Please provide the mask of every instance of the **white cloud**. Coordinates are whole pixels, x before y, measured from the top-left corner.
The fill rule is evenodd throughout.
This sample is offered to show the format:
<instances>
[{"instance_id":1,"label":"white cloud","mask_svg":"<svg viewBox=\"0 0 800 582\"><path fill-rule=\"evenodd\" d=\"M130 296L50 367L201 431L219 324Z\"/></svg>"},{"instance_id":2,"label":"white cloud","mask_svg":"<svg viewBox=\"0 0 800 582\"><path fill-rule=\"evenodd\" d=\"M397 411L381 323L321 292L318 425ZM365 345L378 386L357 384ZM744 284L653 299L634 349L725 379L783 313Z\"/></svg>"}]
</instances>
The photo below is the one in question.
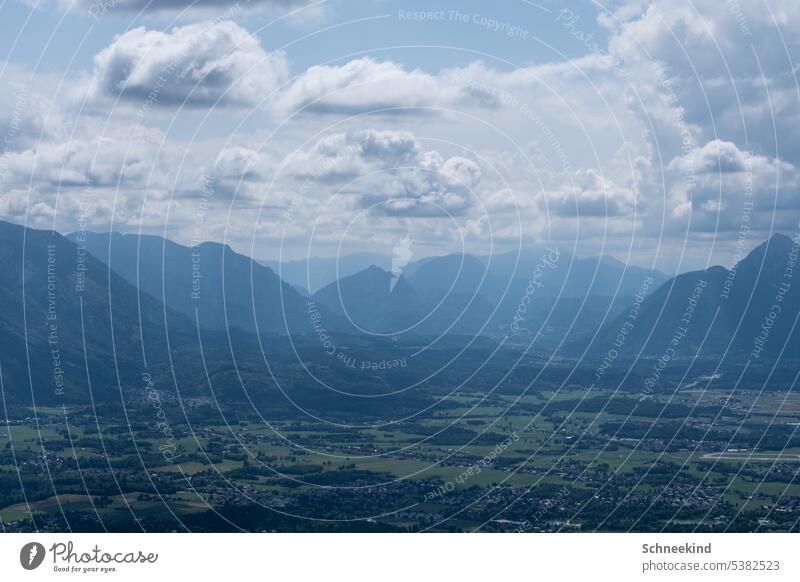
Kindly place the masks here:
<instances>
[{"instance_id":1,"label":"white cloud","mask_svg":"<svg viewBox=\"0 0 800 582\"><path fill-rule=\"evenodd\" d=\"M725 174L750 172L763 174L775 169L774 163L764 156L756 155L741 150L732 142L716 139L710 141L702 146L694 149L682 156L675 158L669 165L670 169L678 170L684 173L707 174ZM792 168L790 164L783 163L784 169Z\"/></svg>"},{"instance_id":2,"label":"white cloud","mask_svg":"<svg viewBox=\"0 0 800 582\"><path fill-rule=\"evenodd\" d=\"M341 183L382 168L416 165L422 152L422 148L411 132L405 131L365 129L349 132L339 132L327 135L319 139L309 148L297 150L288 156L284 161L286 175L302 179L310 179L319 184L326 183Z\"/></svg>"},{"instance_id":3,"label":"white cloud","mask_svg":"<svg viewBox=\"0 0 800 582\"><path fill-rule=\"evenodd\" d=\"M107 14L121 12L136 13L142 11L152 13L166 13L171 15L175 13L188 14L210 14L224 12L228 17L243 12L250 12L262 10L275 11L285 11L292 10L313 4L316 0L54 0L60 5L62 9L77 14L84 14L93 18L98 19ZM48 0L25 0L39 4Z\"/></svg>"},{"instance_id":4,"label":"white cloud","mask_svg":"<svg viewBox=\"0 0 800 582\"><path fill-rule=\"evenodd\" d=\"M766 155L779 156L795 163L800 162L800 139L787 122L800 119L800 110L794 68L798 57L797 44L785 42L800 33L800 3L793 0L738 0L734 3L721 3L717 0L696 0L690 3L677 3L665 0L654 0L648 3L634 2L627 4L621 23L607 17L602 20L610 29L609 49L612 55L631 72L630 82L645 97L649 112L658 112L657 99L672 117L674 130L679 131L680 120L694 133L696 146L714 139L729 141ZM783 121L775 127L771 124L773 115ZM669 143L670 136L662 134L655 136ZM775 151L776 132L781 151Z\"/></svg>"},{"instance_id":5,"label":"white cloud","mask_svg":"<svg viewBox=\"0 0 800 582\"><path fill-rule=\"evenodd\" d=\"M595 217L616 217L632 213L635 207L635 193L631 188L621 187L608 177L603 175L591 169L576 171L570 182L561 185L557 190L546 193L545 197L549 210L559 216L580 218Z\"/></svg>"},{"instance_id":6,"label":"white cloud","mask_svg":"<svg viewBox=\"0 0 800 582\"><path fill-rule=\"evenodd\" d=\"M260 166L261 157L259 153L249 148L238 146L233 146L225 149L220 152L214 164L214 174L221 178L236 180L256 180L261 177Z\"/></svg>"},{"instance_id":7,"label":"white cloud","mask_svg":"<svg viewBox=\"0 0 800 582\"><path fill-rule=\"evenodd\" d=\"M735 230L741 227L744 214L750 214L752 225L768 229L773 222L784 227L795 225L800 207L800 171L790 163L743 151L734 144L718 140L714 140L671 161L668 170L683 177L690 176L690 181L675 176L670 194L674 216L685 217L691 215L694 228L698 230Z\"/></svg>"},{"instance_id":8,"label":"white cloud","mask_svg":"<svg viewBox=\"0 0 800 582\"><path fill-rule=\"evenodd\" d=\"M12 180L19 184L31 181L38 190L55 189L61 187L112 187L118 184L141 187L150 180L163 178L164 185L169 181L167 177L172 170L163 160L159 161L157 153L164 136L157 130L128 126L120 126L101 135L81 135L66 141L41 142L34 148L9 154L6 158Z\"/></svg>"},{"instance_id":9,"label":"white cloud","mask_svg":"<svg viewBox=\"0 0 800 582\"><path fill-rule=\"evenodd\" d=\"M451 191L459 191L468 192L473 190L481 181L481 171L478 165L471 160L458 156L454 156L445 161L438 169L438 174L444 186Z\"/></svg>"},{"instance_id":10,"label":"white cloud","mask_svg":"<svg viewBox=\"0 0 800 582\"><path fill-rule=\"evenodd\" d=\"M374 213L401 216L445 216L449 213L460 214L475 204L475 191L482 179L481 169L475 161L461 156L444 157L438 151L425 148L414 135L406 131L398 131L370 129L332 134L320 139L309 150L296 152L286 163L286 174L312 183L307 189L325 192L333 184L357 198L357 206L370 209Z\"/></svg>"},{"instance_id":11,"label":"white cloud","mask_svg":"<svg viewBox=\"0 0 800 582\"><path fill-rule=\"evenodd\" d=\"M22 80L9 80L17 76L7 74L5 90L0 93L0 153L22 150L29 148L41 138L52 139L58 136L63 137L63 128L64 120L60 110L53 108L51 102L34 87L28 85Z\"/></svg>"},{"instance_id":12,"label":"white cloud","mask_svg":"<svg viewBox=\"0 0 800 582\"><path fill-rule=\"evenodd\" d=\"M287 76L287 64L283 53L267 53L261 46L258 39L240 26L230 21L206 22L174 28L169 33L138 28L116 37L112 44L95 56L95 67L91 90L96 97L120 98L142 104L147 107L184 105L189 107L218 105L251 106L265 99Z\"/></svg>"},{"instance_id":13,"label":"white cloud","mask_svg":"<svg viewBox=\"0 0 800 582\"><path fill-rule=\"evenodd\" d=\"M141 28L122 34L97 56L88 114L103 117L117 95L132 107L116 108L103 139L88 131L103 125L72 119L76 109L64 100L32 99L14 115L15 95L0 94L0 132L7 132L16 114L16 141L3 158L6 179L3 208L18 209L31 173L36 179L38 212L45 217L57 186L64 193L89 179L97 185L96 207L108 213L116 196L126 217L134 217L138 199L148 192L148 216L155 220L174 189L180 198L170 212L170 220L180 220L179 207L191 203L201 174L214 180L216 202L244 201L250 209L263 202L273 232L290 201L302 192L292 227L301 237L320 212L326 213L320 225L333 240L363 208L376 205L370 219L423 224L429 237L454 235L438 217L451 213L461 218L476 241L489 232L513 234L523 222L526 236L630 234L637 231L684 237L685 229L733 231L740 226L745 198L751 191L757 208L753 224L768 224L774 206L781 222L797 221L800 156L800 104L794 79L800 2L770 0L768 11L760 0L737 0L738 12L717 0L676 3L666 0L617 1L617 13L599 18L609 35L609 54L590 53L578 58L505 70L480 61L441 71L417 69L403 62L366 57L303 69L290 81L286 56L266 51L255 36L231 21L203 22L162 32ZM179 143L182 130L205 112L186 112L168 138L158 132L128 137L136 104L163 108L171 117L180 105L207 109L219 100L220 106L265 107L240 128L227 110L213 119L190 145ZM304 112L262 143L273 124L298 111ZM200 1L200 10L222 10L236 3ZM146 0L126 0L114 10L140 9ZM190 2L168 0L158 10L184 9ZM285 9L297 4L254 1L248 4ZM194 157L178 169L183 145ZM164 112L142 120L166 124ZM360 116L389 108L394 114ZM114 185L122 177L125 190L116 193ZM71 207L59 202L59 213Z\"/></svg>"},{"instance_id":14,"label":"white cloud","mask_svg":"<svg viewBox=\"0 0 800 582\"><path fill-rule=\"evenodd\" d=\"M471 160L459 156L455 156L445 159L436 151L428 151L421 154L415 167L407 167L395 172L391 171L381 194L366 193L362 196L361 203L363 207L370 207L374 213L395 216L411 216L444 218L465 213L476 204L476 195L474 191L481 181L481 171L477 164Z\"/></svg>"},{"instance_id":15,"label":"white cloud","mask_svg":"<svg viewBox=\"0 0 800 582\"><path fill-rule=\"evenodd\" d=\"M791 41L800 31L800 3L792 0L739 0L732 2L701 0L679 4L668 0L634 0L620 3L615 13L600 15L599 22L609 30L609 53L619 69L625 73L629 109L651 126L649 159L652 167L645 181L655 189L642 188L648 212L640 215L647 227L678 235L689 231L714 232L723 237L739 229L746 219L753 231L794 227L800 217L797 192L800 161L800 135L793 129L800 120L800 105L796 82L797 44ZM747 215L747 201L755 203L752 215Z\"/></svg>"},{"instance_id":16,"label":"white cloud","mask_svg":"<svg viewBox=\"0 0 800 582\"><path fill-rule=\"evenodd\" d=\"M343 65L326 65L312 66L291 83L287 90L281 94L276 103L281 112L289 114L299 111L309 113L354 114L379 111L402 114L406 108L427 108L450 107L469 98L469 94L461 87L454 85L446 80L420 70L408 70L400 64L390 61L378 62L368 56L350 61Z\"/></svg>"}]
</instances>

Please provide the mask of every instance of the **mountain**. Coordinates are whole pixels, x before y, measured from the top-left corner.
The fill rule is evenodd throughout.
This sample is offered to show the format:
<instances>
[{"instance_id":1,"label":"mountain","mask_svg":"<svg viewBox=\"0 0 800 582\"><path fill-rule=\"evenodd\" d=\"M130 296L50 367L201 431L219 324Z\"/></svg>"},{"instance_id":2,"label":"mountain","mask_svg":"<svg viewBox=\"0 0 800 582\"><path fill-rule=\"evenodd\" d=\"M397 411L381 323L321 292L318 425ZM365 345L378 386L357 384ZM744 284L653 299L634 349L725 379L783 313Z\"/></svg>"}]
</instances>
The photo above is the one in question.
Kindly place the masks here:
<instances>
[{"instance_id":1,"label":"mountain","mask_svg":"<svg viewBox=\"0 0 800 582\"><path fill-rule=\"evenodd\" d=\"M508 292L517 297L537 271L541 271L539 295L579 298L590 296L634 296L646 277L652 278L655 287L668 280L668 276L655 269L647 269L627 264L607 256L579 258L563 247L549 247L528 247L494 256L481 258L493 279L501 286L497 291L504 291L508 286Z\"/></svg>"},{"instance_id":2,"label":"mountain","mask_svg":"<svg viewBox=\"0 0 800 582\"><path fill-rule=\"evenodd\" d=\"M502 301L508 295L519 298L532 279L537 279L537 295L579 298L590 296L632 296L637 292L644 278L651 276L656 287L669 278L655 269L646 269L626 264L607 256L584 258L579 258L564 250L554 247L540 248L526 247L519 250L496 255L479 257L467 254L455 254L438 257L429 257L413 263L403 269L403 273L416 289L421 289L470 293L478 292L494 302Z\"/></svg>"},{"instance_id":3,"label":"mountain","mask_svg":"<svg viewBox=\"0 0 800 582\"><path fill-rule=\"evenodd\" d=\"M496 338L511 336L512 341L526 343L536 338L539 347L551 348L566 340L572 340L591 331L622 313L642 287L643 281L649 281L648 289L653 289L668 278L660 272L626 265L609 257L581 259L558 249L526 248L520 251L487 257L459 254L423 258L406 266L390 292L392 274L375 266L331 284L314 294L314 300L350 320L351 331L366 330L375 333L404 332L419 335L450 333L481 334Z\"/></svg>"},{"instance_id":4,"label":"mountain","mask_svg":"<svg viewBox=\"0 0 800 582\"><path fill-rule=\"evenodd\" d=\"M388 271L373 266L326 286L313 295L314 300L348 320L351 332L363 332L382 335L401 334L407 335L474 334L479 332L492 307L483 296L456 292L447 293L437 287L414 286L402 275L396 278Z\"/></svg>"},{"instance_id":5,"label":"mountain","mask_svg":"<svg viewBox=\"0 0 800 582\"><path fill-rule=\"evenodd\" d=\"M108 265L129 282L162 301L169 307L193 320L197 317L201 327L221 330L231 327L245 331L284 335L289 333L310 331L312 327L308 312L307 298L292 286L282 281L272 269L234 251L227 245L209 242L192 247L184 246L158 236L88 232L69 235L73 241L79 241L94 256ZM331 314L327 319L331 328L336 328L339 320Z\"/></svg>"},{"instance_id":6,"label":"mountain","mask_svg":"<svg viewBox=\"0 0 800 582\"><path fill-rule=\"evenodd\" d=\"M431 258L421 263L409 276L409 281L414 288L421 292L425 293L432 299L439 301L452 293L494 295L498 284L487 270L485 264L476 257L466 254L452 254L446 256Z\"/></svg>"},{"instance_id":7,"label":"mountain","mask_svg":"<svg viewBox=\"0 0 800 582\"><path fill-rule=\"evenodd\" d=\"M785 235L777 234L751 252L731 269L715 266L705 270L682 274L665 283L642 302L638 314L624 313L600 329L594 343L584 339L573 344L571 348L576 351L587 347L596 352L604 352L615 346L623 357L634 357L641 352L642 356L655 358L726 357L755 361L774 358L782 353L785 358L797 358L800 353L800 332L795 326L800 310L800 286L791 281L797 262L800 239L794 241ZM614 344L623 328L628 329L622 347Z\"/></svg>"},{"instance_id":8,"label":"mountain","mask_svg":"<svg viewBox=\"0 0 800 582\"><path fill-rule=\"evenodd\" d=\"M121 402L152 412L153 426L159 422L154 399L193 408L189 399L235 409L243 404L273 418L296 415L298 408L320 414L370 415L384 418L396 413L409 414L434 402L422 389L405 392L400 389L419 375L429 374L436 361L383 378L381 370L365 370L340 364L315 334L301 334L292 340L280 335L256 336L236 330L231 333L198 328L195 321L162 304L158 299L140 290L74 242L54 232L31 229L0 221L0 330L0 367L4 402L13 407L69 404L99 406ZM399 347L389 340L369 338L363 344L363 357L393 359L413 352L413 347ZM350 393L374 394L377 385L395 393L382 398L364 398L332 391L326 386L339 382ZM359 344L343 340L338 349L361 354ZM177 406L169 422L181 423ZM213 417L213 408L203 405Z\"/></svg>"},{"instance_id":9,"label":"mountain","mask_svg":"<svg viewBox=\"0 0 800 582\"><path fill-rule=\"evenodd\" d=\"M640 379L650 377L653 366L698 355L715 366L721 357L725 366L799 358L800 335L795 326L800 314L800 290L793 280L800 242L777 234L730 269L719 267L682 274L658 286L647 270L637 272L652 283L637 288L638 296L616 295L556 296L544 293L546 279L558 285L560 254L529 268L525 287L491 300L498 277L479 258L457 255L429 258L409 275L398 276L374 266L340 279L305 299L270 270L218 243L189 248L159 238L92 234L75 242L53 232L31 229L0 221L0 330L0 363L4 393L12 403L88 403L131 395L142 399L145 373L157 379L160 389L182 396L254 404L277 418L301 408L320 412L336 410L357 416L368 409L359 394L396 393L396 398L369 399L370 413L379 416L431 402L425 387L408 393L396 389L425 378L469 346L458 373L469 373L469 365L480 365L501 339L512 348L503 357L513 358L517 348L536 340L536 358L561 345L562 356L590 355L583 360L590 369L613 348L620 359L644 355ZM594 259L595 269L630 269L603 258ZM418 350L431 336L442 336L433 349ZM289 337L280 333L279 324L301 331ZM263 323L273 333L249 334ZM199 296L192 297L195 276L199 272ZM345 386L349 396L327 388ZM486 336L469 348L476 333ZM404 362L388 371L389 362Z\"/></svg>"},{"instance_id":10,"label":"mountain","mask_svg":"<svg viewBox=\"0 0 800 582\"><path fill-rule=\"evenodd\" d=\"M289 284L307 290L311 293L315 292L338 279L357 273L371 266L379 267L385 270L391 269L391 257L378 253L357 253L334 258L312 257L308 259L282 262L274 261L261 261L261 264L270 268Z\"/></svg>"},{"instance_id":11,"label":"mountain","mask_svg":"<svg viewBox=\"0 0 800 582\"><path fill-rule=\"evenodd\" d=\"M169 345L183 345L192 341L194 328L189 321L164 306L155 298L142 293L95 258L79 249L74 243L56 232L30 229L0 220L0 268L4 282L0 288L0 326L3 331L0 341L0 363L2 367L4 388L13 398L42 403L86 401L90 395L100 401L117 394L120 384L141 386L141 374L147 370L149 360L154 360L169 352ZM166 341L168 326L171 342Z\"/></svg>"},{"instance_id":12,"label":"mountain","mask_svg":"<svg viewBox=\"0 0 800 582\"><path fill-rule=\"evenodd\" d=\"M572 297L599 296L631 296L637 292L643 277L652 276L656 285L668 280L667 276L657 270L628 265L609 256L579 258L563 247L525 246L520 249L490 256L479 256L461 253L442 256L427 256L411 262L402 269L401 274L417 289L448 289L455 284L454 291L472 293L480 287L479 292L489 300L498 301L508 289L518 296L518 289L526 287L532 272L543 257L552 256L552 248L557 249L559 258L552 277L541 294ZM265 261L260 262L274 271L285 281L296 287L302 294L313 293L338 280L360 272L372 266L391 272L392 257L378 253L358 253L334 258L313 257L308 259L287 262Z\"/></svg>"},{"instance_id":13,"label":"mountain","mask_svg":"<svg viewBox=\"0 0 800 582\"><path fill-rule=\"evenodd\" d=\"M375 266L371 266L365 270L343 278L324 287L313 295L313 300L347 319L352 327L351 332L356 333L362 332L383 334L402 331L411 322L418 320L424 315L419 304L419 298L405 279L401 277L392 288L392 274ZM393 325L398 322L402 322L398 328Z\"/></svg>"}]
</instances>

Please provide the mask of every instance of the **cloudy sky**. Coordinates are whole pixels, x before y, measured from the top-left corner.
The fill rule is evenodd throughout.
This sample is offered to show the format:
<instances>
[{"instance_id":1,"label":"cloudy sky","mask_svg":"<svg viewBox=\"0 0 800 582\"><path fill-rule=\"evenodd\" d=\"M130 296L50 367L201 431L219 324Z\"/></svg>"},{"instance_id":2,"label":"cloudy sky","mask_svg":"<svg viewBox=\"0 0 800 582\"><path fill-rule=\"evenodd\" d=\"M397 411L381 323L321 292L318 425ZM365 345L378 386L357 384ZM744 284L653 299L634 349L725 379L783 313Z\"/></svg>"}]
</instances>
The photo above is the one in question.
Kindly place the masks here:
<instances>
[{"instance_id":1,"label":"cloudy sky","mask_svg":"<svg viewBox=\"0 0 800 582\"><path fill-rule=\"evenodd\" d=\"M580 255L606 254L673 272L732 262L742 247L750 248L777 230L793 236L799 231L800 101L796 60L800 55L800 3L795 0L553 0L492 2L248 0L0 0L0 217L37 227L158 233L188 243L206 239L222 241L259 258L326 256L365 250L387 252L408 235L416 257L462 250L489 254L543 241L574 245Z\"/></svg>"}]
</instances>

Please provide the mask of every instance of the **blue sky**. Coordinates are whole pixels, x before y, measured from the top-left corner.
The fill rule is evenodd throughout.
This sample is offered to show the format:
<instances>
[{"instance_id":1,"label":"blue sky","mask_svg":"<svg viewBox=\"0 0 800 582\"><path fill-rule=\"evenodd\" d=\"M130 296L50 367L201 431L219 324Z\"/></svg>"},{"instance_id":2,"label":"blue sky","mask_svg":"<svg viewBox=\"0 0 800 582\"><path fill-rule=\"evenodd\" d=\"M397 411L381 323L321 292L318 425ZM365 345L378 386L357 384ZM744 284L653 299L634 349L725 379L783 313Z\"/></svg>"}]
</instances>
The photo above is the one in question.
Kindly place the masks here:
<instances>
[{"instance_id":1,"label":"blue sky","mask_svg":"<svg viewBox=\"0 0 800 582\"><path fill-rule=\"evenodd\" d=\"M290 60L298 69L318 63L334 45L338 55L369 51L392 59L399 53L383 47L410 44L452 46L487 53L520 64L553 60L556 56L547 45L572 58L586 52L585 46L566 36L552 24L553 15L563 8L547 0L533 4L512 1L494 4L488 11L486 2L473 0L458 2L411 1L399 3L384 1L331 2L328 8L329 18L310 16L306 21L300 16L287 22L280 10L249 14L238 20L258 33L266 49L276 49L294 42ZM197 20L192 14L165 12L140 14L130 11L111 11L98 20L88 17L88 9L65 12L44 7L32 10L26 2L7 0L2 4L4 18L0 23L0 50L15 61L31 64L42 58L41 69L62 72L74 58L73 67L91 68L93 56L111 42L116 34L141 25L164 29L179 23ZM529 32L527 40L499 33L489 34L478 24L460 22L451 11L472 16L483 14L494 19L517 24ZM443 67L468 63L473 57L435 52L413 54L406 51L409 65L434 71ZM595 23L596 10L590 2L576 2L569 9L580 16L582 28L595 35L599 43L604 43L604 31ZM444 12L444 20L399 23L398 13L415 11ZM49 49L43 53L43 40L53 36ZM12 52L12 47L24 23L24 30ZM344 23L370 18L362 25ZM88 32L88 36L83 46L77 46ZM305 34L312 34L307 40L297 40ZM316 33L325 27L334 27L323 33Z\"/></svg>"},{"instance_id":2,"label":"blue sky","mask_svg":"<svg viewBox=\"0 0 800 582\"><path fill-rule=\"evenodd\" d=\"M790 0L668 0L462 2L254 0L244 3L128 0L6 0L0 3L0 128L0 215L15 221L67 231L81 227L162 233L187 243L200 235L267 259L390 249L406 236L413 238L417 256L466 250L482 254L550 240L573 245L580 255L604 254L669 271L732 263L741 247L750 248L775 231L795 234L800 219L797 55L800 5Z\"/></svg>"}]
</instances>

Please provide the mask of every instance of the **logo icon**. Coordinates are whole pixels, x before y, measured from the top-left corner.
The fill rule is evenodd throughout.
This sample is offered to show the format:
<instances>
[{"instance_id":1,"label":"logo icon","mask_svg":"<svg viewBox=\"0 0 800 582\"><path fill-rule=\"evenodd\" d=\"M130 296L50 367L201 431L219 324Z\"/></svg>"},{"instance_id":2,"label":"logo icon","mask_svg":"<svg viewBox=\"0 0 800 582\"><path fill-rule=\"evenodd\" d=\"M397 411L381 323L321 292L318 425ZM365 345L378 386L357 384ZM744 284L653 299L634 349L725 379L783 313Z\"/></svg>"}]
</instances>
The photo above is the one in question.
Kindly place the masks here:
<instances>
[{"instance_id":1,"label":"logo icon","mask_svg":"<svg viewBox=\"0 0 800 582\"><path fill-rule=\"evenodd\" d=\"M46 553L43 545L37 542L30 542L23 546L20 552L20 562L23 568L27 570L33 570L39 567L43 562Z\"/></svg>"},{"instance_id":2,"label":"logo icon","mask_svg":"<svg viewBox=\"0 0 800 582\"><path fill-rule=\"evenodd\" d=\"M393 256L391 265L390 292L393 290L399 278L402 274L403 270L409 263L413 254L411 247L413 241L407 234L393 249Z\"/></svg>"}]
</instances>

